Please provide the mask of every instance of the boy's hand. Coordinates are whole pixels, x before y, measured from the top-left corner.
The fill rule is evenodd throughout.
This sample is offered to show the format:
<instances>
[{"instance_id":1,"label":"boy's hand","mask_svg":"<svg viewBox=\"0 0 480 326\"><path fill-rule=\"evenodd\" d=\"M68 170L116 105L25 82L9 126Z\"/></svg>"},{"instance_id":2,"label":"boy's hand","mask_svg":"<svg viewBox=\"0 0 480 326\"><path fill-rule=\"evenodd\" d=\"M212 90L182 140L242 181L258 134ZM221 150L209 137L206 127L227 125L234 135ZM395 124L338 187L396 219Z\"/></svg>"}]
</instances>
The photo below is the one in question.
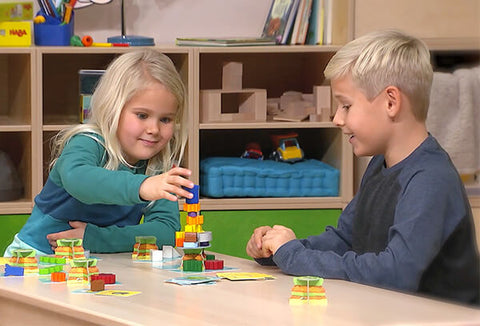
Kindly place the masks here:
<instances>
[{"instance_id":1,"label":"boy's hand","mask_svg":"<svg viewBox=\"0 0 480 326\"><path fill-rule=\"evenodd\" d=\"M84 234L87 223L82 222L78 221L70 221L69 223L72 228L72 229L56 233L52 233L47 235L47 238L52 248L52 250L56 250L57 245L56 241L60 239L74 239L72 238L79 239L83 239Z\"/></svg>"},{"instance_id":2,"label":"boy's hand","mask_svg":"<svg viewBox=\"0 0 480 326\"><path fill-rule=\"evenodd\" d=\"M284 244L292 240L296 239L295 233L290 229L286 227L279 225L275 225L272 229L268 230L264 236L263 235L262 244L263 250L268 250L274 255L278 249Z\"/></svg>"},{"instance_id":3,"label":"boy's hand","mask_svg":"<svg viewBox=\"0 0 480 326\"><path fill-rule=\"evenodd\" d=\"M253 258L266 258L271 256L272 254L270 251L263 248L262 239L267 232L272 229L270 226L262 226L255 229L250 239L247 244L246 249L247 254Z\"/></svg>"},{"instance_id":4,"label":"boy's hand","mask_svg":"<svg viewBox=\"0 0 480 326\"><path fill-rule=\"evenodd\" d=\"M193 195L181 187L194 188L194 183L187 179L191 175L191 171L187 169L178 167L174 167L168 171L159 175L149 177L142 182L139 191L140 198L144 200L151 201L161 199L166 199L172 201L177 201L177 196L188 198L192 198Z\"/></svg>"}]
</instances>

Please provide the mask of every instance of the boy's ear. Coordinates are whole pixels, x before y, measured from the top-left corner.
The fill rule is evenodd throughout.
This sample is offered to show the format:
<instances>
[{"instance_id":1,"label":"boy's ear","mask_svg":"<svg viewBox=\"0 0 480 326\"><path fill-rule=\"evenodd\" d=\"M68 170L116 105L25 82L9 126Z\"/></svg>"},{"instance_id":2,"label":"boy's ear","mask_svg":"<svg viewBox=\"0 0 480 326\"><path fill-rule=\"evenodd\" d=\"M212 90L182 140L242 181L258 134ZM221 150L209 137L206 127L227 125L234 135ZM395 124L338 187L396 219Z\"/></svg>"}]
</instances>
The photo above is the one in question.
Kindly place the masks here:
<instances>
[{"instance_id":1,"label":"boy's ear","mask_svg":"<svg viewBox=\"0 0 480 326\"><path fill-rule=\"evenodd\" d=\"M401 98L401 93L399 89L397 87L393 86L388 86L385 90L386 97L387 101L387 113L390 118L393 119L397 116L400 110Z\"/></svg>"}]
</instances>

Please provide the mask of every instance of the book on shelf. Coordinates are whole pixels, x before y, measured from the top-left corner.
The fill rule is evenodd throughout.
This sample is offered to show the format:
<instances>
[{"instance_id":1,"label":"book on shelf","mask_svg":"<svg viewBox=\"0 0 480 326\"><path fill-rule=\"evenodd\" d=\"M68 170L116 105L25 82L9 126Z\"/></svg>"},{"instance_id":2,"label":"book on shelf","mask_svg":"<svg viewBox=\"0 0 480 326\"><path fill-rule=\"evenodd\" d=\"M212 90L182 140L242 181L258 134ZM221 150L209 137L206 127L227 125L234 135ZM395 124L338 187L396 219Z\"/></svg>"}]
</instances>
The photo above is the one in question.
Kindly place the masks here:
<instances>
[{"instance_id":1,"label":"book on shelf","mask_svg":"<svg viewBox=\"0 0 480 326\"><path fill-rule=\"evenodd\" d=\"M300 0L273 0L267 16L262 34L262 37L270 37L275 39L277 44L287 44L297 12Z\"/></svg>"},{"instance_id":2,"label":"book on shelf","mask_svg":"<svg viewBox=\"0 0 480 326\"><path fill-rule=\"evenodd\" d=\"M327 45L334 44L342 44L346 43L347 39L348 17L346 13L348 12L348 0L324 0L324 25L323 44Z\"/></svg>"},{"instance_id":3,"label":"book on shelf","mask_svg":"<svg viewBox=\"0 0 480 326\"><path fill-rule=\"evenodd\" d=\"M306 44L313 45L323 45L323 38L324 16L324 0L313 0L307 35Z\"/></svg>"},{"instance_id":4,"label":"book on shelf","mask_svg":"<svg viewBox=\"0 0 480 326\"><path fill-rule=\"evenodd\" d=\"M293 45L297 44L297 42L299 35L301 27L302 21L303 13L305 9L306 1L308 0L300 0L295 18L295 21L294 21L289 44Z\"/></svg>"},{"instance_id":5,"label":"book on shelf","mask_svg":"<svg viewBox=\"0 0 480 326\"><path fill-rule=\"evenodd\" d=\"M308 32L309 21L311 14L312 4L313 0L305 0L305 7L302 13L301 23L300 26L299 34L297 38L296 44L298 44L302 45L306 43L307 32Z\"/></svg>"},{"instance_id":6,"label":"book on shelf","mask_svg":"<svg viewBox=\"0 0 480 326\"><path fill-rule=\"evenodd\" d=\"M276 43L275 39L268 37L261 37L257 38L253 37L239 37L237 38L176 38L176 44L180 46L211 46L228 47L251 46L264 46L275 45Z\"/></svg>"}]
</instances>

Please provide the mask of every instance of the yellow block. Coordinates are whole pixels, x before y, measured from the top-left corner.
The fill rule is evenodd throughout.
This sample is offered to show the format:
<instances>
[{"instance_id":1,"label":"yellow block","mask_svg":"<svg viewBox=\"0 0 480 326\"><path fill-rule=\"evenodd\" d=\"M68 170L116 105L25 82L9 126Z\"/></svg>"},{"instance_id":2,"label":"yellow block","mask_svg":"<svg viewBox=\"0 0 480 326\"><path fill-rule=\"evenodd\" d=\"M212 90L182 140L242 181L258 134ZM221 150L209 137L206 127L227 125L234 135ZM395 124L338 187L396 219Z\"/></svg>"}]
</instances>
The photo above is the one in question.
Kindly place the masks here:
<instances>
[{"instance_id":1,"label":"yellow block","mask_svg":"<svg viewBox=\"0 0 480 326\"><path fill-rule=\"evenodd\" d=\"M19 22L0 22L0 46L7 47L26 46L30 46L32 38L31 27L31 22L26 22L23 21Z\"/></svg>"}]
</instances>

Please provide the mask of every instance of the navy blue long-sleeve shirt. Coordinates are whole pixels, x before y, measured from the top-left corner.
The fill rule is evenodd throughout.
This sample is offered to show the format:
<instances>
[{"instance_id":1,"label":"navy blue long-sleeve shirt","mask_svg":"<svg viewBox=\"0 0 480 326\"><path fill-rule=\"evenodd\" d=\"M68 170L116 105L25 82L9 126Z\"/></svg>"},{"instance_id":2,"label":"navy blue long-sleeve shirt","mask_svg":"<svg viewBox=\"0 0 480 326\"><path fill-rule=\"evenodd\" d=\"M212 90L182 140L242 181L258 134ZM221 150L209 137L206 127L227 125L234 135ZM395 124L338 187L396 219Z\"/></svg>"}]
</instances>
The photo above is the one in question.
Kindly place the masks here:
<instances>
[{"instance_id":1,"label":"navy blue long-sleeve shirt","mask_svg":"<svg viewBox=\"0 0 480 326\"><path fill-rule=\"evenodd\" d=\"M359 191L340 216L337 228L327 227L324 233L304 239L290 241L280 247L273 257L273 262L286 273L296 275L313 275L346 280L393 289L423 293L468 303L478 304L480 284L479 258L475 243L472 212L461 180L448 155L431 135L414 152L393 167L385 168L383 155L373 157L364 175ZM257 260L263 264L269 260Z\"/></svg>"}]
</instances>

